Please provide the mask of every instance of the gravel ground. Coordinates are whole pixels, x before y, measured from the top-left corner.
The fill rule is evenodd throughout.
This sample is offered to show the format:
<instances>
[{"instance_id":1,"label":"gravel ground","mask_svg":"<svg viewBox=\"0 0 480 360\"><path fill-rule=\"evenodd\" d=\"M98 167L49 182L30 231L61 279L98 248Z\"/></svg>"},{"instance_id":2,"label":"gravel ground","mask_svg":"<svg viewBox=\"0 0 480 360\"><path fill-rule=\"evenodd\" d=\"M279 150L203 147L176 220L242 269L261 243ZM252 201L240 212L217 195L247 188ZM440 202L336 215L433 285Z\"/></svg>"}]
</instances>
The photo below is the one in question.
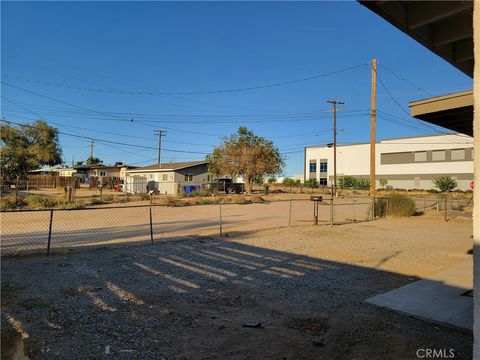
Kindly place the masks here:
<instances>
[{"instance_id":1,"label":"gravel ground","mask_svg":"<svg viewBox=\"0 0 480 360\"><path fill-rule=\"evenodd\" d=\"M471 221L459 219L446 223L438 219L409 218L405 219L386 219L368 223L345 225L331 228L327 226L286 228L239 234L225 238L200 237L158 244L80 251L67 255L12 257L2 259L2 325L14 327L22 331L31 359L356 359L417 359L416 350L420 348L453 349L457 359L471 359L472 335L373 306L363 301L369 297L431 275L457 262L467 259L471 246ZM260 323L262 328L242 327Z\"/></svg>"}]
</instances>

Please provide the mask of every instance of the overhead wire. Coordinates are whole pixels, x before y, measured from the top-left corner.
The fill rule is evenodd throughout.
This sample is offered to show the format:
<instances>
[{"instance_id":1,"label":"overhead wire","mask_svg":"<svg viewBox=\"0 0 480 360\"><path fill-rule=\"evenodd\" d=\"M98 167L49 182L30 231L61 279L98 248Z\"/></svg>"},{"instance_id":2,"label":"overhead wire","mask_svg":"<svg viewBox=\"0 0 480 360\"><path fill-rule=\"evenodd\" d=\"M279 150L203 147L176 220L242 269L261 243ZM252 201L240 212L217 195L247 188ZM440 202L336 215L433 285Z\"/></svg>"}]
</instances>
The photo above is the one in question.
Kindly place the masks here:
<instances>
[{"instance_id":1,"label":"overhead wire","mask_svg":"<svg viewBox=\"0 0 480 360\"><path fill-rule=\"evenodd\" d=\"M166 91L162 92L158 91L141 91L119 90L115 90L99 89L79 87L67 85L28 79L16 76L10 77L15 79L43 85L59 87L92 92L107 93L112 93L126 95L203 95L228 93L249 91L282 86L294 84L318 79L329 76L357 69L369 65L366 63L362 63L356 65L320 74L293 80L283 81L266 84L244 87L214 90L194 91Z\"/></svg>"}]
</instances>

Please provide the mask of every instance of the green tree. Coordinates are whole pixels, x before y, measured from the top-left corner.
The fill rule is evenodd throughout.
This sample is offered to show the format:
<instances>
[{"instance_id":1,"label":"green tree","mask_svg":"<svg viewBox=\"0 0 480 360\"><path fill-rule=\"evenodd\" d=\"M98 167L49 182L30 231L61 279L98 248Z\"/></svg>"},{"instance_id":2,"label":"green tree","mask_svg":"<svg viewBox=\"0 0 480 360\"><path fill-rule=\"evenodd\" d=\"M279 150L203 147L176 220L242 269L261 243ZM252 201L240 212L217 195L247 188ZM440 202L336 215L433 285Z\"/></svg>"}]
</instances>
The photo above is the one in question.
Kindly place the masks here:
<instances>
[{"instance_id":1,"label":"green tree","mask_svg":"<svg viewBox=\"0 0 480 360\"><path fill-rule=\"evenodd\" d=\"M309 179L304 182L305 186L312 188L312 189L318 186L318 182L316 178L312 178L310 179Z\"/></svg>"},{"instance_id":2,"label":"green tree","mask_svg":"<svg viewBox=\"0 0 480 360\"><path fill-rule=\"evenodd\" d=\"M104 164L102 163L104 162L100 159L96 157L89 156L85 162L87 166L98 165Z\"/></svg>"},{"instance_id":3,"label":"green tree","mask_svg":"<svg viewBox=\"0 0 480 360\"><path fill-rule=\"evenodd\" d=\"M441 176L433 181L434 185L442 192L446 193L454 190L458 185L456 181L450 177L448 176Z\"/></svg>"},{"instance_id":4,"label":"green tree","mask_svg":"<svg viewBox=\"0 0 480 360\"><path fill-rule=\"evenodd\" d=\"M274 177L269 177L267 181L271 184L276 183L277 179Z\"/></svg>"},{"instance_id":5,"label":"green tree","mask_svg":"<svg viewBox=\"0 0 480 360\"><path fill-rule=\"evenodd\" d=\"M50 127L44 120L37 120L33 125L22 125L18 127L11 126L6 122L0 123L0 139L1 143L0 156L0 168L1 174L16 179L16 195L18 195L18 187L20 178L24 176L30 171L46 165L51 166L62 163L62 152L59 145L58 132L56 128Z\"/></svg>"},{"instance_id":6,"label":"green tree","mask_svg":"<svg viewBox=\"0 0 480 360\"><path fill-rule=\"evenodd\" d=\"M290 186L288 187L294 186L295 181L291 178L287 178L289 177L283 179L282 184L285 186Z\"/></svg>"},{"instance_id":7,"label":"green tree","mask_svg":"<svg viewBox=\"0 0 480 360\"><path fill-rule=\"evenodd\" d=\"M214 148L212 154L207 155L206 159L208 163L209 171L216 176L222 176L226 175L243 177L247 194L251 194L252 185L255 179L262 178L266 176L272 176L281 172L284 166L284 159L281 155L279 149L273 145L273 142L262 137L256 135L245 127L240 127L237 131L229 137L223 139L223 144Z\"/></svg>"}]
</instances>

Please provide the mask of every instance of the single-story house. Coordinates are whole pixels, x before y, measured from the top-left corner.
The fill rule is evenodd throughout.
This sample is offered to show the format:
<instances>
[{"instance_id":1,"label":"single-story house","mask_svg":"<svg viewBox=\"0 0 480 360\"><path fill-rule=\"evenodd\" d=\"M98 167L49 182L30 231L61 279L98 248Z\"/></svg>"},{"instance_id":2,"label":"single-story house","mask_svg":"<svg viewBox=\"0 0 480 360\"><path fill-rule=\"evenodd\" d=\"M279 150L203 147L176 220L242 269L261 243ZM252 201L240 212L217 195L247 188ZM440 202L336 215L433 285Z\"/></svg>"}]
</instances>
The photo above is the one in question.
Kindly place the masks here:
<instances>
[{"instance_id":1,"label":"single-story house","mask_svg":"<svg viewBox=\"0 0 480 360\"><path fill-rule=\"evenodd\" d=\"M123 179L125 178L127 170L132 170L138 168L130 165L123 164L122 162L117 162L113 165L100 165L82 166L78 166L74 168L75 172L84 174L87 177L115 177ZM71 175L64 175L67 176L73 176Z\"/></svg>"},{"instance_id":2,"label":"single-story house","mask_svg":"<svg viewBox=\"0 0 480 360\"><path fill-rule=\"evenodd\" d=\"M176 194L184 188L184 186L199 187L213 180L213 176L208 170L208 166L206 161L192 161L188 162L181 162L156 164L125 171L127 178L145 179L146 184L145 189L141 189L146 191L146 185L150 189L156 189L163 194ZM130 191L126 187L124 191Z\"/></svg>"}]
</instances>

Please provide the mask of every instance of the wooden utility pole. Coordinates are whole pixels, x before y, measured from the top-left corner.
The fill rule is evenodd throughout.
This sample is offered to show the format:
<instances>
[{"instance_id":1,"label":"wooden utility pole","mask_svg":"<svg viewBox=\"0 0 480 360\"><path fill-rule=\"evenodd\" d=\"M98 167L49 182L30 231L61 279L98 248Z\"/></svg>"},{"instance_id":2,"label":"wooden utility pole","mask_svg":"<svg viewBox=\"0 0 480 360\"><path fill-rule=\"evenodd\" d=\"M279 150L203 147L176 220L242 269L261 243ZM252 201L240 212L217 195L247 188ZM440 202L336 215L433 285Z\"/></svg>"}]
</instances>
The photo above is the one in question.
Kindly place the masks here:
<instances>
[{"instance_id":1,"label":"wooden utility pole","mask_svg":"<svg viewBox=\"0 0 480 360\"><path fill-rule=\"evenodd\" d=\"M376 171L375 167L376 157L375 149L376 141L376 74L377 60L372 58L371 63L372 76L371 91L371 120L370 143L370 194L373 198L375 196L376 186Z\"/></svg>"},{"instance_id":2,"label":"wooden utility pole","mask_svg":"<svg viewBox=\"0 0 480 360\"><path fill-rule=\"evenodd\" d=\"M333 194L331 194L336 196L337 192L337 187L336 189L337 184L336 177L337 172L336 169L336 157L337 159L336 152L336 137L337 133L336 124L336 120L337 104L343 104L345 103L340 101L334 100L327 100L327 103L329 103L333 104L333 138L334 158L334 167L333 188Z\"/></svg>"},{"instance_id":3,"label":"wooden utility pole","mask_svg":"<svg viewBox=\"0 0 480 360\"><path fill-rule=\"evenodd\" d=\"M166 131L160 130L154 130L154 134L158 135L158 154L157 163L159 166L160 168L161 164L161 138L164 136L166 136Z\"/></svg>"}]
</instances>

